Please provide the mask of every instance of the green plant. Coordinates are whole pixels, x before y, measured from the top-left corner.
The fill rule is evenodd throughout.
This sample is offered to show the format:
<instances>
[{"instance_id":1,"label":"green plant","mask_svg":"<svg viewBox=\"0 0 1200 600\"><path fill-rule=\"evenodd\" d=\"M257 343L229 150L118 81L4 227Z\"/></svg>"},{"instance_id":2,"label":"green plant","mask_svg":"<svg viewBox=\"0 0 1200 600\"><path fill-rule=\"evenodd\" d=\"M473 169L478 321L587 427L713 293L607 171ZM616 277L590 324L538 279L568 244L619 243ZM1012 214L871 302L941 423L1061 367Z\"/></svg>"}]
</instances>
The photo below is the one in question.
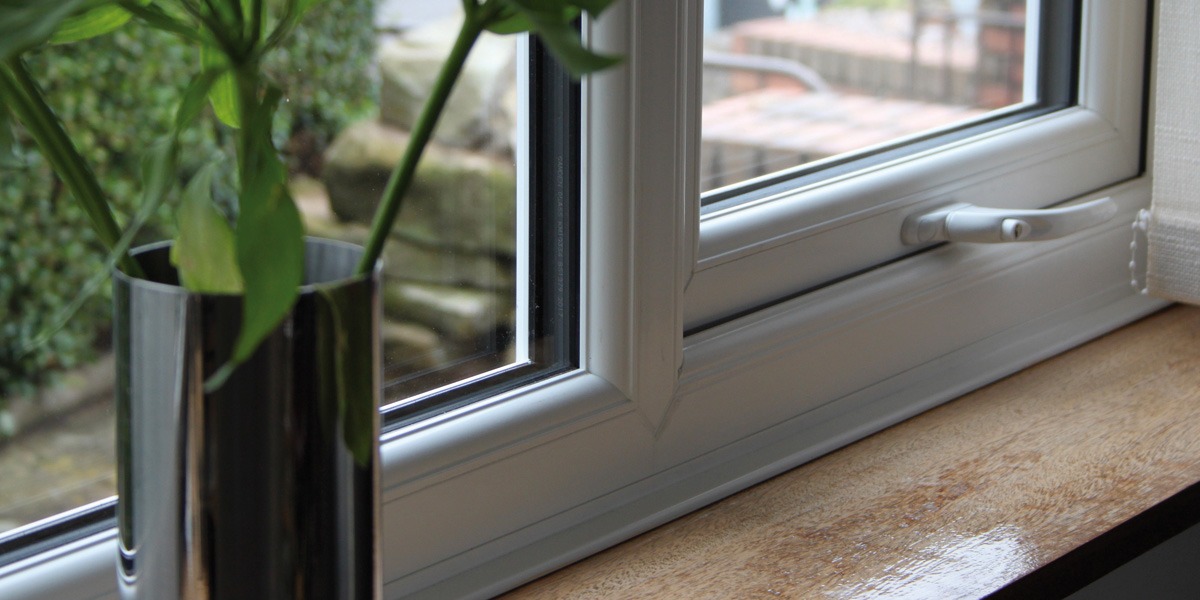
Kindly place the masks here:
<instances>
[{"instance_id":1,"label":"green plant","mask_svg":"<svg viewBox=\"0 0 1200 600\"><path fill-rule=\"evenodd\" d=\"M22 127L14 123L15 156L0 166L0 331L0 404L11 395L24 395L52 381L56 370L72 367L93 357L112 314L106 287L102 287L65 325L42 343L34 343L66 311L93 274L103 270L104 258L81 210L69 197ZM197 61L194 49L178 42L173 35L148 27L125 26L107 34L69 44L45 45L23 53L30 69L78 149L90 162L99 183L123 224L135 211L140 178L138 162L147 132L169 132L174 119L176 101ZM374 44L374 0L330 0L314 8L264 65L264 71L289 91L290 101L280 107L275 141L283 148L290 171L314 174L327 141L348 122L361 117L374 91L368 71ZM178 179L185 182L222 149L218 124L210 111L203 111L193 127L182 133ZM139 232L137 244L175 236L171 196ZM222 206L232 206L228 183L219 195Z\"/></svg>"},{"instance_id":2,"label":"green plant","mask_svg":"<svg viewBox=\"0 0 1200 600\"><path fill-rule=\"evenodd\" d=\"M243 298L243 320L231 361L206 383L218 386L292 308L303 273L303 230L300 215L286 188L287 170L275 145L274 126L282 91L267 75L264 65L318 0L64 0L53 4L39 0L4 0L0 5L0 97L5 105L0 121L12 114L25 126L46 159L88 217L99 240L112 251L109 262L137 277L142 270L127 252L136 232L154 213L175 184L182 136L191 128L208 100L221 120L232 128L237 202L232 220L212 199L213 167L205 167L188 185L176 210L178 231L171 255L185 287L199 292L240 294ZM68 43L112 32L131 20L172 34L199 53L199 67L180 96L170 131L142 157L141 206L125 228L119 227L112 208L91 167L49 106L24 56L29 50L48 43ZM595 15L604 10L612 0L463 0L465 18L460 33L413 131L408 148L386 188L358 271L366 272L376 263L418 162L470 50L482 32L538 34L550 50L577 77L614 64L616 59L593 53L582 46L572 23L583 13Z\"/></svg>"}]
</instances>

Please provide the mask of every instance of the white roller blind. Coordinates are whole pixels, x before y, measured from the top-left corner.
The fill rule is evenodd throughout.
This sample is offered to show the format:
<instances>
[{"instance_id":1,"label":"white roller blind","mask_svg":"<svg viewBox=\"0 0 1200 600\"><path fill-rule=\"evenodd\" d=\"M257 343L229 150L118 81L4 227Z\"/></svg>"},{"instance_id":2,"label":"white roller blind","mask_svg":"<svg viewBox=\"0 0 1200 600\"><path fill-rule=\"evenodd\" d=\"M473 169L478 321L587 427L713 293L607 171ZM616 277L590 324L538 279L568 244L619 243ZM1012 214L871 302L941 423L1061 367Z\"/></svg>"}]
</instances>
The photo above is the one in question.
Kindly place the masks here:
<instances>
[{"instance_id":1,"label":"white roller blind","mask_svg":"<svg viewBox=\"0 0 1200 600\"><path fill-rule=\"evenodd\" d=\"M1172 300L1200 304L1200 34L1200 3L1195 0L1163 0L1158 3L1157 67L1155 127L1153 154L1153 197L1148 232L1148 249L1146 283L1149 294Z\"/></svg>"}]
</instances>

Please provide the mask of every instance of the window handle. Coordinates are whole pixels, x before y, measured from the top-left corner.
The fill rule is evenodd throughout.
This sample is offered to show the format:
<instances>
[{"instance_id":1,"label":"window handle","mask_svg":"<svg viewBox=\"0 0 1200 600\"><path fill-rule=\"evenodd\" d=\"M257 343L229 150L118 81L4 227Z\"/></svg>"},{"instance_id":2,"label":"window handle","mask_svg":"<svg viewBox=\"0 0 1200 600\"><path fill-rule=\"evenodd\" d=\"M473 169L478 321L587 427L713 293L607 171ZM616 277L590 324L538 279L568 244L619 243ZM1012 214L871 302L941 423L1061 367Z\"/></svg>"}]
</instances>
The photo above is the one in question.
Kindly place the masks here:
<instances>
[{"instance_id":1,"label":"window handle","mask_svg":"<svg viewBox=\"0 0 1200 600\"><path fill-rule=\"evenodd\" d=\"M982 243L995 243L1054 239L1104 223L1116 215L1118 208L1109 197L1084 203L1055 209L1002 209L984 208L964 203L957 203L928 212L908 217L902 227L902 242L909 246L941 241Z\"/></svg>"}]
</instances>

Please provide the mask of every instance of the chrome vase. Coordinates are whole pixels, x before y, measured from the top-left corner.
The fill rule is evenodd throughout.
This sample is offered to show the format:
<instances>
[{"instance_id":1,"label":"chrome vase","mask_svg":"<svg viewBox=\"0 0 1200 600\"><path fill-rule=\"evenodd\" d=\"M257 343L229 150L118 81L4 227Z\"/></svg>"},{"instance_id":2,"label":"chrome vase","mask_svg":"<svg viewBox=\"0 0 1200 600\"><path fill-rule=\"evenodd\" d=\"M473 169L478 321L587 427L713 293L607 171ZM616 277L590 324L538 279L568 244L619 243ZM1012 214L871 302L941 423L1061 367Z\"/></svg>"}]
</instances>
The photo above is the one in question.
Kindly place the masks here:
<instances>
[{"instance_id":1,"label":"chrome vase","mask_svg":"<svg viewBox=\"0 0 1200 600\"><path fill-rule=\"evenodd\" d=\"M192 293L179 286L164 244L135 251L148 277L114 276L114 341L117 363L119 588L123 599L367 599L380 597L379 483L380 305L378 268L369 276L351 276L362 249L338 242L308 239L304 287L292 313L218 390L206 394L203 381L226 362L238 332L241 316L241 297Z\"/></svg>"}]
</instances>

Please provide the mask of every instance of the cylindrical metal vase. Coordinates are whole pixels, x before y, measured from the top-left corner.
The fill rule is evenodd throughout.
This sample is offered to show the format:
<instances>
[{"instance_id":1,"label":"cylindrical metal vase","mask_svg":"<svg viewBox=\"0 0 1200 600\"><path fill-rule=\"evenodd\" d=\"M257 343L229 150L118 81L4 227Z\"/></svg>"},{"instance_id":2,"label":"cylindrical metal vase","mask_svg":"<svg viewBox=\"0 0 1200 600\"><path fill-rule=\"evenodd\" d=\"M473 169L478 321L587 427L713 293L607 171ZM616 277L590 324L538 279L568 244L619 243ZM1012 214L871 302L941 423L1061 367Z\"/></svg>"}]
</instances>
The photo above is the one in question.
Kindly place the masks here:
<instances>
[{"instance_id":1,"label":"cylindrical metal vase","mask_svg":"<svg viewBox=\"0 0 1200 600\"><path fill-rule=\"evenodd\" d=\"M370 276L352 277L361 249L336 242L310 239L306 245L306 284L292 313L218 390L206 394L203 381L225 363L239 330L242 303L239 296L195 294L179 286L164 244L136 252L148 278L114 277L114 341L117 359L119 584L124 599L367 599L380 597L378 457L380 366L378 270Z\"/></svg>"}]
</instances>

